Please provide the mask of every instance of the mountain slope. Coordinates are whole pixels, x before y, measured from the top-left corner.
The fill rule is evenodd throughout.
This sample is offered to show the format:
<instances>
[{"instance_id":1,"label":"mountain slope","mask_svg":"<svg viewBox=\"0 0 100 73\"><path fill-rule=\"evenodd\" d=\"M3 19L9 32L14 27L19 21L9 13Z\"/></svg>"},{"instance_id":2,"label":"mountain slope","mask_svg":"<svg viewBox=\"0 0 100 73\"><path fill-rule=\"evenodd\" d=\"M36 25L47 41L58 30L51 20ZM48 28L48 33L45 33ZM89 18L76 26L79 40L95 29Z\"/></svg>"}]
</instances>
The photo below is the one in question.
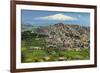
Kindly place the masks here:
<instances>
[{"instance_id":1,"label":"mountain slope","mask_svg":"<svg viewBox=\"0 0 100 73\"><path fill-rule=\"evenodd\" d=\"M48 35L49 36L45 38L46 41L48 45L49 45L53 44L51 45L61 46L59 47L63 46L64 48L63 49L79 48L89 48L90 47L89 43L90 45L89 40L90 42L90 31L89 27L82 26L75 24L70 24L72 25L68 24L58 23L57 24L46 26L39 27L33 31L38 34Z\"/></svg>"}]
</instances>

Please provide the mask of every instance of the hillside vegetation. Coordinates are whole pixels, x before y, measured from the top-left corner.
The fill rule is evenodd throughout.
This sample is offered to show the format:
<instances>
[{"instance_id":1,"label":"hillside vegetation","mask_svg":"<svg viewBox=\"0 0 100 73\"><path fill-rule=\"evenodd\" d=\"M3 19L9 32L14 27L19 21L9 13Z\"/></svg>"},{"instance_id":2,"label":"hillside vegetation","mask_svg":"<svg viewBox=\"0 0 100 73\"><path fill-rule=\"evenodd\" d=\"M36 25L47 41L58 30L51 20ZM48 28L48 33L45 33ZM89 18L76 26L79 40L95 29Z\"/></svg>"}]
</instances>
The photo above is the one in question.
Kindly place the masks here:
<instances>
[{"instance_id":1,"label":"hillside vegetation","mask_svg":"<svg viewBox=\"0 0 100 73\"><path fill-rule=\"evenodd\" d=\"M25 62L37 62L54 61L59 61L76 60L85 60L91 58L89 57L90 55L90 28L85 26L75 25L77 24L70 24L72 25L68 24L58 23L57 24L45 26L42 26L34 27L30 25L31 26L24 26L23 24L22 29L21 36L22 34L21 41L22 39L21 44L22 42L21 49L22 60L20 61Z\"/></svg>"}]
</instances>

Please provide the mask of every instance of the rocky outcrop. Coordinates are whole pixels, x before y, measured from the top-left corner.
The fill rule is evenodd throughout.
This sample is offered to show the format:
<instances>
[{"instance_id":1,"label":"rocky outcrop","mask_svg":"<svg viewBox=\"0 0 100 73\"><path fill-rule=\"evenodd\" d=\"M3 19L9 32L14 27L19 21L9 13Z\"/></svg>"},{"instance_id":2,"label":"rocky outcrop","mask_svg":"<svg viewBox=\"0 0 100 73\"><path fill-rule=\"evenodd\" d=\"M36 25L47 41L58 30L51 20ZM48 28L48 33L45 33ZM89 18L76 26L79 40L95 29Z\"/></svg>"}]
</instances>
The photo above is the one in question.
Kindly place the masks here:
<instances>
[{"instance_id":1,"label":"rocky outcrop","mask_svg":"<svg viewBox=\"0 0 100 73\"><path fill-rule=\"evenodd\" d=\"M46 26L39 27L33 32L40 34L48 35L49 36L45 38L46 43L49 45L56 45L57 47L57 48L61 49L65 49L69 50L77 48L77 50L82 48L89 48L90 47L89 43L90 45L90 28L89 27L81 26L77 24L69 24L57 23L57 24Z\"/></svg>"}]
</instances>

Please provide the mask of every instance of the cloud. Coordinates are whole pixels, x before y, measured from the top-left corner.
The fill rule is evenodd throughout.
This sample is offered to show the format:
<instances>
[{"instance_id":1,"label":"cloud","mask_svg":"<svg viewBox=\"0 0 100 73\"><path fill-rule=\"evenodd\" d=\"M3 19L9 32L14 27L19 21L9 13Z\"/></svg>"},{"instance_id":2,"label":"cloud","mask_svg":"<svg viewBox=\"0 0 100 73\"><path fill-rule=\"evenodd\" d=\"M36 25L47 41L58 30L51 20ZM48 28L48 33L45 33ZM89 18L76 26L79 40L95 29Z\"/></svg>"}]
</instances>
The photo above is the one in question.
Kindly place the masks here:
<instances>
[{"instance_id":1,"label":"cloud","mask_svg":"<svg viewBox=\"0 0 100 73\"><path fill-rule=\"evenodd\" d=\"M50 16L39 17L35 19L49 20L58 20L64 21L68 20L66 21L71 20L76 20L78 19L67 15L66 15L59 13L60 14L48 15Z\"/></svg>"}]
</instances>

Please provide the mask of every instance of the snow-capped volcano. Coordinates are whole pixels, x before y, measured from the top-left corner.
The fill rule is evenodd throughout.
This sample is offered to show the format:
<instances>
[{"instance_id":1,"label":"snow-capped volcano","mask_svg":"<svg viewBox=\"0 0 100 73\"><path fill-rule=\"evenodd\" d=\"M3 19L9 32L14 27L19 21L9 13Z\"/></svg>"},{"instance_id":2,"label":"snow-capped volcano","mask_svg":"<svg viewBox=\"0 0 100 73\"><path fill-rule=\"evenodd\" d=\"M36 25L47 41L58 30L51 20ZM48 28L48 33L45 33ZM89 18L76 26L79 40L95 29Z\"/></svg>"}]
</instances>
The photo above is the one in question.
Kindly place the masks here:
<instances>
[{"instance_id":1,"label":"snow-capped volcano","mask_svg":"<svg viewBox=\"0 0 100 73\"><path fill-rule=\"evenodd\" d=\"M53 20L64 20L62 21L71 20L76 20L78 19L67 15L66 15L59 13L60 14L48 15L50 16L39 17L36 19L40 19Z\"/></svg>"}]
</instances>

